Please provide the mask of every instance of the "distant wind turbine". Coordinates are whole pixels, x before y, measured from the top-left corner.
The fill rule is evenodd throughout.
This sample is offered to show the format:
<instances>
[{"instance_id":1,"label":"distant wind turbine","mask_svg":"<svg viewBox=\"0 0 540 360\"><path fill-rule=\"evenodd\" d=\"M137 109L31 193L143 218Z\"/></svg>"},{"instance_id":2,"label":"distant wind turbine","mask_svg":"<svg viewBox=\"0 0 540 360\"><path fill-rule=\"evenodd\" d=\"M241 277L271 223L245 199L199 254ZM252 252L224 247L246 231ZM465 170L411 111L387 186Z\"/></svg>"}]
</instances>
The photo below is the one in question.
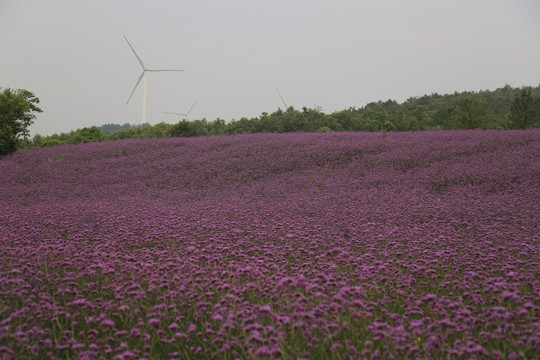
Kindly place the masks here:
<instances>
[{"instance_id":1,"label":"distant wind turbine","mask_svg":"<svg viewBox=\"0 0 540 360\"><path fill-rule=\"evenodd\" d=\"M190 108L186 113L179 113L169 112L165 112L163 113L169 114L180 115L185 116L188 121L190 121L189 120L188 116L191 111L197 103L199 101L200 97L198 98L197 98Z\"/></svg>"},{"instance_id":2,"label":"distant wind turbine","mask_svg":"<svg viewBox=\"0 0 540 360\"><path fill-rule=\"evenodd\" d=\"M283 110L287 111L288 107L283 98L278 89L276 87L276 90L283 103L285 107L285 109Z\"/></svg>"},{"instance_id":3,"label":"distant wind turbine","mask_svg":"<svg viewBox=\"0 0 540 360\"><path fill-rule=\"evenodd\" d=\"M173 69L150 69L146 68L142 60L137 54L125 35L123 35L126 41L135 55L142 67L143 71L140 76L135 86L126 103L127 105L140 82L144 77L143 86L143 92L142 115L142 123L145 124L146 122L146 109L147 87L147 72L151 72L174 71L183 71L185 70Z\"/></svg>"}]
</instances>

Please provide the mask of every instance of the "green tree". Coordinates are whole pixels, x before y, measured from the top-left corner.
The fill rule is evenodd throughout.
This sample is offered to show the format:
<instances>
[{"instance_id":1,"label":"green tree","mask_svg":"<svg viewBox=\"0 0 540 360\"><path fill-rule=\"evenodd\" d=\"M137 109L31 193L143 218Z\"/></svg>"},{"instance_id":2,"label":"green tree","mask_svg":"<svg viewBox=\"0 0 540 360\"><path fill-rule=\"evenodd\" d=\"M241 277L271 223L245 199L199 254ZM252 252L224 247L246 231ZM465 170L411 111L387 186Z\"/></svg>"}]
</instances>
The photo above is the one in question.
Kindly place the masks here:
<instances>
[{"instance_id":1,"label":"green tree","mask_svg":"<svg viewBox=\"0 0 540 360\"><path fill-rule=\"evenodd\" d=\"M39 104L39 99L30 91L23 89L14 90L6 87L0 94L0 155L6 155L14 152L21 146L21 140L25 140L29 138L29 127L33 122L36 117L34 113L43 112L36 104Z\"/></svg>"},{"instance_id":2,"label":"green tree","mask_svg":"<svg viewBox=\"0 0 540 360\"><path fill-rule=\"evenodd\" d=\"M527 87L522 89L518 96L516 96L511 106L511 110L509 116L509 127L515 129L526 129L540 126L540 99L533 99L531 88Z\"/></svg>"},{"instance_id":3,"label":"green tree","mask_svg":"<svg viewBox=\"0 0 540 360\"><path fill-rule=\"evenodd\" d=\"M143 127L142 130L141 134L143 138L163 138L168 137L173 125L165 123L166 122L161 122L154 125Z\"/></svg>"},{"instance_id":4,"label":"green tree","mask_svg":"<svg viewBox=\"0 0 540 360\"><path fill-rule=\"evenodd\" d=\"M234 119L226 126L225 130L227 134L246 134L253 133L256 131L254 130L255 124L255 120L243 117L239 120L234 120Z\"/></svg>"},{"instance_id":5,"label":"green tree","mask_svg":"<svg viewBox=\"0 0 540 360\"><path fill-rule=\"evenodd\" d=\"M332 132L332 129L328 128L330 127L324 126L323 127L319 127L317 130L317 132L321 133L324 132Z\"/></svg>"},{"instance_id":6,"label":"green tree","mask_svg":"<svg viewBox=\"0 0 540 360\"><path fill-rule=\"evenodd\" d=\"M371 103L366 106L365 110L362 115L365 121L365 131L374 132L382 131L384 129L386 121L389 121L388 116L388 112L379 104Z\"/></svg>"},{"instance_id":7,"label":"green tree","mask_svg":"<svg viewBox=\"0 0 540 360\"><path fill-rule=\"evenodd\" d=\"M208 123L209 130L209 134L214 135L222 135L226 133L227 129L227 125L225 121L225 120L218 118L217 119Z\"/></svg>"},{"instance_id":8,"label":"green tree","mask_svg":"<svg viewBox=\"0 0 540 360\"><path fill-rule=\"evenodd\" d=\"M341 127L342 131L358 131L360 128L358 123L358 119L359 115L355 113L354 109L349 109L347 110L343 110L336 112L331 115L334 120L332 123L337 122L338 126L336 125L337 128Z\"/></svg>"},{"instance_id":9,"label":"green tree","mask_svg":"<svg viewBox=\"0 0 540 360\"><path fill-rule=\"evenodd\" d=\"M99 142L107 140L108 137L106 133L95 126L90 127L86 127L72 132L69 137L68 142L74 144L94 142Z\"/></svg>"},{"instance_id":10,"label":"green tree","mask_svg":"<svg viewBox=\"0 0 540 360\"><path fill-rule=\"evenodd\" d=\"M208 123L204 120L200 120L188 121L184 119L170 128L169 135L173 137L189 137L202 136L207 135L208 129Z\"/></svg>"},{"instance_id":11,"label":"green tree","mask_svg":"<svg viewBox=\"0 0 540 360\"><path fill-rule=\"evenodd\" d=\"M468 96L459 101L459 104L454 109L452 117L452 127L455 129L476 129L489 127L489 124L493 122L494 117L487 107L484 101L478 100L474 97Z\"/></svg>"}]
</instances>

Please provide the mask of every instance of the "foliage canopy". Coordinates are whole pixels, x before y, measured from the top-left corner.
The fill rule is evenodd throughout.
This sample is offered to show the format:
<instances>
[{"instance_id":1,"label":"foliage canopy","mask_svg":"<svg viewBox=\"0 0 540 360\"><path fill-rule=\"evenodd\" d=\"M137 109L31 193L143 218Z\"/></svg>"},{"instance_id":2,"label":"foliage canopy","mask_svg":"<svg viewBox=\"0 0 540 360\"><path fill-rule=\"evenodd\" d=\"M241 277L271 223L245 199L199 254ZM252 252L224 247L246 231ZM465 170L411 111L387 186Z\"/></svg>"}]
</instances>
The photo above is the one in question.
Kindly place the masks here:
<instances>
[{"instance_id":1,"label":"foliage canopy","mask_svg":"<svg viewBox=\"0 0 540 360\"><path fill-rule=\"evenodd\" d=\"M33 122L36 117L34 113L38 113L43 111L35 104L39 104L39 98L29 91L24 89L19 89L15 90L7 88L0 92L0 155L6 155L12 153L18 149L21 144L21 140L28 139L29 135L29 127Z\"/></svg>"},{"instance_id":2,"label":"foliage canopy","mask_svg":"<svg viewBox=\"0 0 540 360\"><path fill-rule=\"evenodd\" d=\"M534 99L532 93L532 88L528 87L522 89L518 96L514 100L511 107L511 111L509 117L509 127L515 129L521 129L536 128L540 127L540 98Z\"/></svg>"}]
</instances>

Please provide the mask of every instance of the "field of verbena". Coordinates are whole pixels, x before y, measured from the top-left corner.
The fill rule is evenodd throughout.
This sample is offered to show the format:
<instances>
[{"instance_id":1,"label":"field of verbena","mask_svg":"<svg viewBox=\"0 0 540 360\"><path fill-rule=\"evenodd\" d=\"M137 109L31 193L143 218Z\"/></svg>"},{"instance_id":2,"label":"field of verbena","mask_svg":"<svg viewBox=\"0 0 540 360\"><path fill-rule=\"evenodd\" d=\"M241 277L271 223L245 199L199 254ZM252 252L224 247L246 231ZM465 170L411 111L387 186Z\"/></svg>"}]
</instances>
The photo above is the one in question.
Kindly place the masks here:
<instances>
[{"instance_id":1,"label":"field of verbena","mask_svg":"<svg viewBox=\"0 0 540 360\"><path fill-rule=\"evenodd\" d=\"M535 358L540 351L540 130L528 131L485 131L394 133L261 134L240 136L112 142L49 148L17 153L0 161L0 358L95 359L170 358L174 359L293 358L345 359L368 358Z\"/></svg>"}]
</instances>

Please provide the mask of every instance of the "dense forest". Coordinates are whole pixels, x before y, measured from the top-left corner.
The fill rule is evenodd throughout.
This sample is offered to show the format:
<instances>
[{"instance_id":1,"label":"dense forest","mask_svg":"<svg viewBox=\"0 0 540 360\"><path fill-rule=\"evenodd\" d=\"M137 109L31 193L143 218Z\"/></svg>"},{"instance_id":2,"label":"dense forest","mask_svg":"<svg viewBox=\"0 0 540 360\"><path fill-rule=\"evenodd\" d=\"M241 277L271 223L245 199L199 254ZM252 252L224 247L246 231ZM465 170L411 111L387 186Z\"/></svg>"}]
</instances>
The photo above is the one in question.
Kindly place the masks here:
<instances>
[{"instance_id":1,"label":"dense forest","mask_svg":"<svg viewBox=\"0 0 540 360\"><path fill-rule=\"evenodd\" d=\"M209 122L205 118L190 121L183 120L175 124L160 123L153 125L107 124L100 127L86 127L75 131L47 136L36 135L24 143L24 148L30 148L111 140L174 137L186 137L229 134L305 132L358 131L374 132L381 131L408 131L462 129L515 129L540 128L540 86L516 88L507 85L495 90L485 90L477 92L456 92L452 94L441 95L436 93L419 97L412 97L400 104L393 100L373 102L359 108L353 107L326 115L321 109L304 107L300 110L290 107L284 110L280 109L270 114L266 112L255 118L243 118L228 122L219 118Z\"/></svg>"}]
</instances>

